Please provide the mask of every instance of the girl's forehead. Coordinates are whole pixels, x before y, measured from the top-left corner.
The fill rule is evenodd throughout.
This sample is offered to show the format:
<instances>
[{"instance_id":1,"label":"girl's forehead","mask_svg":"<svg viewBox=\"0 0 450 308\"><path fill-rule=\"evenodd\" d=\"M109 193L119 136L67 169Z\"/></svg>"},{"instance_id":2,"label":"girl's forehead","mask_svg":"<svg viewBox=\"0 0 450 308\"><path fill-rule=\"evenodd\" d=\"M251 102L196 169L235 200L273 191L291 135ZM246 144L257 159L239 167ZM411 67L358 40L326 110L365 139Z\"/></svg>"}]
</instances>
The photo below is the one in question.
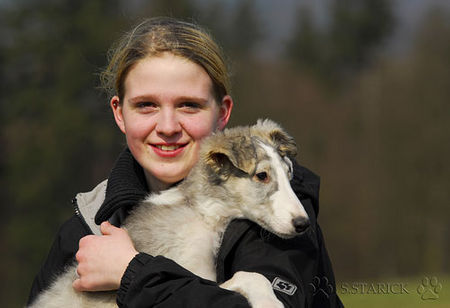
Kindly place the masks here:
<instances>
[{"instance_id":1,"label":"girl's forehead","mask_svg":"<svg viewBox=\"0 0 450 308\"><path fill-rule=\"evenodd\" d=\"M155 79L160 79L172 74L171 78L177 76L184 77L185 75L194 76L200 76L211 81L211 79L203 67L189 59L167 52L160 54L146 57L138 61L130 70L128 74L139 75L142 77L155 77Z\"/></svg>"},{"instance_id":2,"label":"girl's forehead","mask_svg":"<svg viewBox=\"0 0 450 308\"><path fill-rule=\"evenodd\" d=\"M206 99L210 99L212 94L212 80L203 68L199 65L187 59L170 54L165 54L160 56L148 57L142 60L133 67L128 74L125 80L125 96L131 97L148 95L167 96L191 96Z\"/></svg>"}]
</instances>

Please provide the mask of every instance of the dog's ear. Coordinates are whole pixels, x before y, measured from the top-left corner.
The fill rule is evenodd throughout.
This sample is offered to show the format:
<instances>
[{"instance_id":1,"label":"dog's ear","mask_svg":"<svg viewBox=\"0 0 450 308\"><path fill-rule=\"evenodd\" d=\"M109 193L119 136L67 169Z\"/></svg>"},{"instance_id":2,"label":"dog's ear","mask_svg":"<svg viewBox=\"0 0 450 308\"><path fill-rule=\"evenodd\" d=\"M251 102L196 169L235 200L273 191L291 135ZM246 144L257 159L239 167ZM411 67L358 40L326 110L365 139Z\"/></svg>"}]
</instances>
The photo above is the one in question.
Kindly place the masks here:
<instances>
[{"instance_id":1,"label":"dog's ear","mask_svg":"<svg viewBox=\"0 0 450 308\"><path fill-rule=\"evenodd\" d=\"M275 130L270 133L270 136L274 143L278 151L281 156L286 156L290 158L294 159L297 154L297 147L294 138L287 134L285 131L281 130Z\"/></svg>"},{"instance_id":2,"label":"dog's ear","mask_svg":"<svg viewBox=\"0 0 450 308\"><path fill-rule=\"evenodd\" d=\"M297 146L294 138L285 131L276 123L271 120L267 119L263 120L259 119L254 127L255 135L262 137L268 141L277 149L278 153L282 156L286 156L292 159L294 159L297 154Z\"/></svg>"},{"instance_id":3,"label":"dog's ear","mask_svg":"<svg viewBox=\"0 0 450 308\"><path fill-rule=\"evenodd\" d=\"M232 174L238 176L242 176L246 174L252 174L256 166L256 151L254 146L250 139L246 136L228 136L215 143L206 153L205 161L208 167L212 170L214 174L219 176L222 180L226 180Z\"/></svg>"}]
</instances>

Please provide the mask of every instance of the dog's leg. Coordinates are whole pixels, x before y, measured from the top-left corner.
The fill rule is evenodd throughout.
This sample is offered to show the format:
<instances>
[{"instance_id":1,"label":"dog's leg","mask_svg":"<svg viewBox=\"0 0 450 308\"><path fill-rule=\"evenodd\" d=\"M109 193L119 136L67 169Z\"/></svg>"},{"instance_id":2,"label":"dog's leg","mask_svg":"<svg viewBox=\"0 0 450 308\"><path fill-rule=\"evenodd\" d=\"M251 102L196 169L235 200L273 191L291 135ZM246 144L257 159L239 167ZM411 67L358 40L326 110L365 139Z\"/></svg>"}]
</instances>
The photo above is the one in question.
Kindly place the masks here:
<instances>
[{"instance_id":1,"label":"dog's leg","mask_svg":"<svg viewBox=\"0 0 450 308\"><path fill-rule=\"evenodd\" d=\"M116 292L78 292L73 289L72 284L77 277L76 270L76 266L75 264L68 267L64 273L59 276L49 288L41 293L31 305L26 308L62 308L60 307L69 308L87 308L94 307L113 308L117 308L116 299Z\"/></svg>"},{"instance_id":2,"label":"dog's leg","mask_svg":"<svg viewBox=\"0 0 450 308\"><path fill-rule=\"evenodd\" d=\"M245 296L252 307L257 308L283 308L284 306L277 298L275 295L269 280L259 273L238 271L234 274L232 278L221 284L220 287L240 293Z\"/></svg>"}]
</instances>

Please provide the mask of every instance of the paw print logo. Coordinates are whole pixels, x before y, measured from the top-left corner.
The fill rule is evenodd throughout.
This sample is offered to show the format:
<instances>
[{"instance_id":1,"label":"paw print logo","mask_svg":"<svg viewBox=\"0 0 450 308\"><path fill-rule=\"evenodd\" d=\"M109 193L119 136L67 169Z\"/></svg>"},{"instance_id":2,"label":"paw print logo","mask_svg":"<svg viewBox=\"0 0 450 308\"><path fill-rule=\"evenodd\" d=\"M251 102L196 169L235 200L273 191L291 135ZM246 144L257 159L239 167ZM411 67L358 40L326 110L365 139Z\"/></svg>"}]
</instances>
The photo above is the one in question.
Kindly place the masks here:
<instances>
[{"instance_id":1,"label":"paw print logo","mask_svg":"<svg viewBox=\"0 0 450 308\"><path fill-rule=\"evenodd\" d=\"M435 300L439 298L438 292L439 293L442 289L442 284L438 282L438 281L437 277L424 277L422 280L421 284L418 286L417 291L420 296L421 294L421 299L424 300Z\"/></svg>"},{"instance_id":2,"label":"paw print logo","mask_svg":"<svg viewBox=\"0 0 450 308\"><path fill-rule=\"evenodd\" d=\"M323 276L325 277L320 278L316 276L317 277L314 277L312 281L309 285L312 291L314 297L319 296L324 296L329 299L329 295L333 293L334 289L332 285L329 281L327 277Z\"/></svg>"}]
</instances>

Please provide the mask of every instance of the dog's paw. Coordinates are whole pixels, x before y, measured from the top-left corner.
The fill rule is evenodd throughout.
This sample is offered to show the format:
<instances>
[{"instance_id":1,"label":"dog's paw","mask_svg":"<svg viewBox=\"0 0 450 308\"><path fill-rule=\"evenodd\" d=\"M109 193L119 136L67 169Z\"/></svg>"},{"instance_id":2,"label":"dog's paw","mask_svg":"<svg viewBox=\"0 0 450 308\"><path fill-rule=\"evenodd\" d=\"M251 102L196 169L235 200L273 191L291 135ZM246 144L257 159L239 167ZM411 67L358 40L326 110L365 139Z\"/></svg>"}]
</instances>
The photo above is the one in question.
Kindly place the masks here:
<instances>
[{"instance_id":1,"label":"dog's paw","mask_svg":"<svg viewBox=\"0 0 450 308\"><path fill-rule=\"evenodd\" d=\"M250 303L253 308L284 308L284 306L278 299L268 298L260 298L255 301L251 302Z\"/></svg>"},{"instance_id":2,"label":"dog's paw","mask_svg":"<svg viewBox=\"0 0 450 308\"><path fill-rule=\"evenodd\" d=\"M232 278L220 285L223 288L240 293L245 296L252 307L257 308L283 308L284 306L277 298L272 288L272 286L269 280L261 274L252 272L245 272L241 271L235 273Z\"/></svg>"}]
</instances>

